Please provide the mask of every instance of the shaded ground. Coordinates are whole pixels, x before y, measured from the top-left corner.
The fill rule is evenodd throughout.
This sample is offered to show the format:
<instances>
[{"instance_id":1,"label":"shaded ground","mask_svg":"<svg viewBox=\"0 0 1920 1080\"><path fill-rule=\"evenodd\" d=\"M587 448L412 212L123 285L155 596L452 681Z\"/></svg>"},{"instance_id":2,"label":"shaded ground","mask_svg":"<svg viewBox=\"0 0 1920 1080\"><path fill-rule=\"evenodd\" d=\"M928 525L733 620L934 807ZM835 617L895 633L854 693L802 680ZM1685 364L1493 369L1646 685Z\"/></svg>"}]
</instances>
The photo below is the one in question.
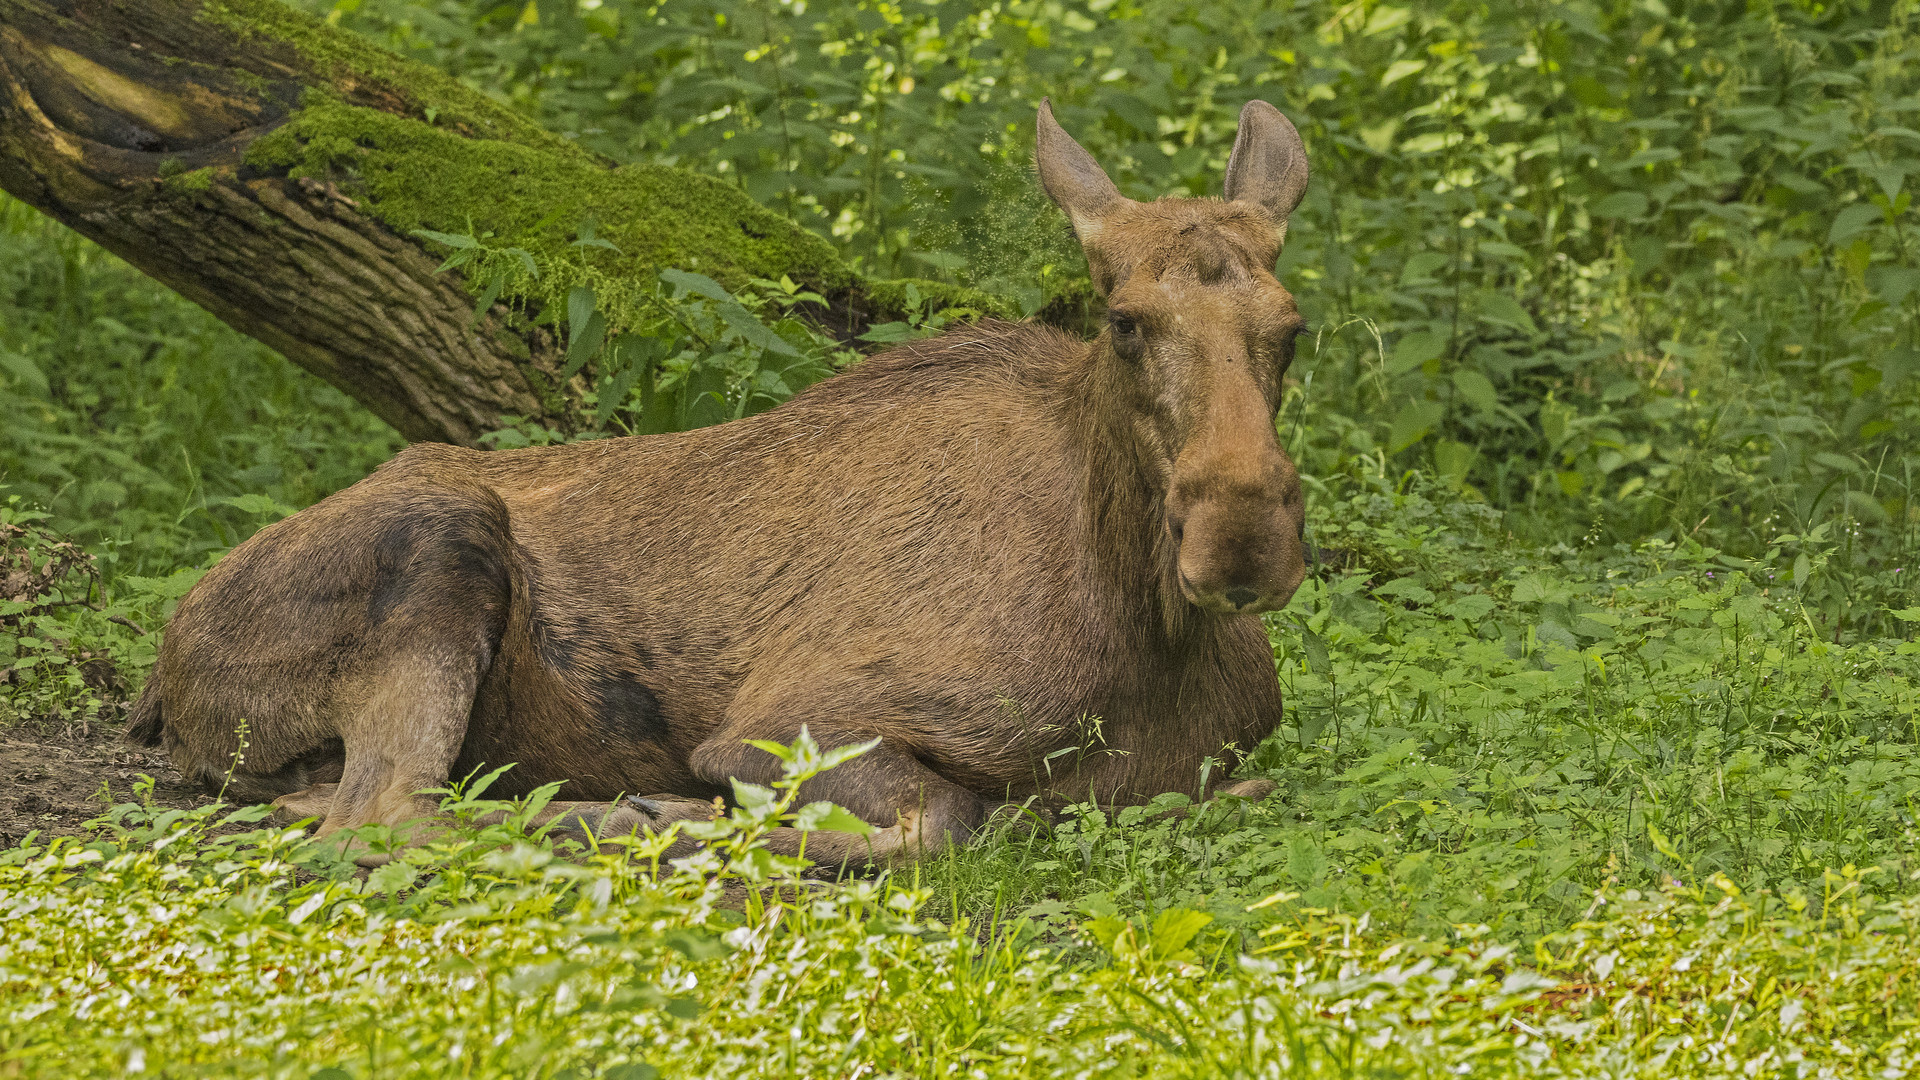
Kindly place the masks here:
<instances>
[{"instance_id":1,"label":"shaded ground","mask_svg":"<svg viewBox=\"0 0 1920 1080\"><path fill-rule=\"evenodd\" d=\"M12 847L34 829L48 835L80 833L82 824L113 803L131 800L135 781L143 774L155 778L154 802L164 805L185 808L213 801L197 788L188 786L162 753L131 748L121 738L120 724L94 724L81 728L0 727L0 849Z\"/></svg>"}]
</instances>

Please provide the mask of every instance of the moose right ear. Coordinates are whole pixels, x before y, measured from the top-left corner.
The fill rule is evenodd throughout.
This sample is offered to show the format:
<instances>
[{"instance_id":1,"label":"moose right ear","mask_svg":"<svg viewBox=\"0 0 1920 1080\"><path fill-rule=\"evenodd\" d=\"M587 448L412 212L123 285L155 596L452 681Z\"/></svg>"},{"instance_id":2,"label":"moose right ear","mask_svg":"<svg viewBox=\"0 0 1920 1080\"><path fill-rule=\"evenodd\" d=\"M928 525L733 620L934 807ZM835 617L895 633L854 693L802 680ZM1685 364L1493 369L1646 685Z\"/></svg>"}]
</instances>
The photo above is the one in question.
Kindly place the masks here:
<instances>
[{"instance_id":1,"label":"moose right ear","mask_svg":"<svg viewBox=\"0 0 1920 1080\"><path fill-rule=\"evenodd\" d=\"M1248 201L1261 206L1269 215L1283 241L1288 220L1307 190L1310 172L1303 142L1295 126L1275 106L1257 99L1248 102L1241 112L1238 132L1226 170L1224 196L1229 201Z\"/></svg>"},{"instance_id":2,"label":"moose right ear","mask_svg":"<svg viewBox=\"0 0 1920 1080\"><path fill-rule=\"evenodd\" d=\"M1036 162L1042 186L1050 198L1068 215L1076 235L1084 247L1099 234L1103 218L1124 200L1115 185L1091 155L1064 131L1055 119L1048 99L1043 99L1037 116Z\"/></svg>"}]
</instances>

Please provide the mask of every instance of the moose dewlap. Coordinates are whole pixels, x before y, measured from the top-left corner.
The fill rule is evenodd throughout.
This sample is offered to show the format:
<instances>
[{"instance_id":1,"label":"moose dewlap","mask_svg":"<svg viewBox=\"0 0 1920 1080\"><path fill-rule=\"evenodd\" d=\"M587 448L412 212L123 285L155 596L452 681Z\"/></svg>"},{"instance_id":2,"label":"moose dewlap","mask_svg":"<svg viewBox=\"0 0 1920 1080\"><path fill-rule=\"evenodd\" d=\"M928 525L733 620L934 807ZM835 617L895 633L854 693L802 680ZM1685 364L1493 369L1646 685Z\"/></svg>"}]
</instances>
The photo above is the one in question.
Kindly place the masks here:
<instances>
[{"instance_id":1,"label":"moose dewlap","mask_svg":"<svg viewBox=\"0 0 1920 1080\"><path fill-rule=\"evenodd\" d=\"M804 798L832 800L879 828L875 835L812 834L806 854L829 863L891 857L967 837L997 805L1034 796L1133 802L1198 783L1204 757L1254 745L1281 722L1282 699L1259 613L1285 605L1303 578L1301 486L1273 422L1302 318L1271 270L1309 174L1299 134L1278 110L1255 100L1243 112L1221 199L1128 200L1042 104L1036 155L1042 185L1070 219L1108 306L1108 326L1090 343L1038 325L982 324L892 349L758 417L691 432L488 453L416 444L360 483L252 537L207 574L180 604L128 731L135 742L164 745L182 771L248 799L277 800L288 814L322 816L321 831L417 819L435 809L420 793L483 766L515 763L495 793L567 781L552 809L606 832L707 813L734 780L769 783L779 763L744 739L792 741L803 724L824 747L878 738L877 748L810 782Z\"/></svg>"}]
</instances>

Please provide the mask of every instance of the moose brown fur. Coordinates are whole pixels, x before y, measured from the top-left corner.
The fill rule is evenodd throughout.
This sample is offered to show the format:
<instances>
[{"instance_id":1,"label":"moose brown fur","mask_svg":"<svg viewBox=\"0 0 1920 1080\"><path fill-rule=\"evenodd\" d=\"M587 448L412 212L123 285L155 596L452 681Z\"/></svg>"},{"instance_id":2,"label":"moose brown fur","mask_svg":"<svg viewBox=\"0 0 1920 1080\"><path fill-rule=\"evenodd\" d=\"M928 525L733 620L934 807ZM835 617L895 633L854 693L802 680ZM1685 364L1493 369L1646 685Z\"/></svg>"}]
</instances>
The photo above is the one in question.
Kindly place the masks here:
<instances>
[{"instance_id":1,"label":"moose brown fur","mask_svg":"<svg viewBox=\"0 0 1920 1080\"><path fill-rule=\"evenodd\" d=\"M1199 783L1204 757L1254 745L1280 723L1283 705L1259 612L1283 607L1303 578L1301 486L1273 423L1302 318L1270 271L1308 174L1298 133L1271 105L1248 104L1226 177L1226 199L1127 200L1042 105L1037 157L1043 187L1070 216L1109 308L1109 326L1091 343L1037 325L981 324L893 349L757 417L693 432L490 453L415 445L360 483L260 532L219 563L181 602L128 732L137 743L163 744L184 773L244 797L323 816L321 830L411 820L434 809L419 793L483 766L514 762L496 794L564 779L562 806L605 831L695 814L734 779L767 783L778 762L743 739L793 740L803 723L824 747L878 737L877 749L811 781L807 797L833 800L880 828L873 837L816 833L807 854L836 863L967 837L996 805L1034 795L1132 802ZM1097 753L1056 755L1093 737ZM234 765L243 718L250 745ZM613 801L659 791L673 799Z\"/></svg>"}]
</instances>

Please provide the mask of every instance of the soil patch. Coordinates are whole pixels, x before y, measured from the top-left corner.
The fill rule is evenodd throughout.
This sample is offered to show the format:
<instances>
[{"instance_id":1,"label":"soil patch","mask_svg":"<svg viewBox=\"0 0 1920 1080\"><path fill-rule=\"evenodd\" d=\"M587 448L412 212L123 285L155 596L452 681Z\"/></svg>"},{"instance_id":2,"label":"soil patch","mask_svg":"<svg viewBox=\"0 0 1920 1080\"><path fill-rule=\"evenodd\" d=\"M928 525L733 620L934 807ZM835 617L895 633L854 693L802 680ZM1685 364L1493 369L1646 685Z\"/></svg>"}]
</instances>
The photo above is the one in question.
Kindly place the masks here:
<instances>
[{"instance_id":1,"label":"soil patch","mask_svg":"<svg viewBox=\"0 0 1920 1080\"><path fill-rule=\"evenodd\" d=\"M143 774L155 778L154 803L170 807L189 808L214 801L196 786L187 784L162 753L130 747L124 742L118 725L94 724L63 730L26 725L0 728L0 850L13 847L28 834L38 829L45 836L82 833L82 825L114 803L131 801L134 782Z\"/></svg>"}]
</instances>

